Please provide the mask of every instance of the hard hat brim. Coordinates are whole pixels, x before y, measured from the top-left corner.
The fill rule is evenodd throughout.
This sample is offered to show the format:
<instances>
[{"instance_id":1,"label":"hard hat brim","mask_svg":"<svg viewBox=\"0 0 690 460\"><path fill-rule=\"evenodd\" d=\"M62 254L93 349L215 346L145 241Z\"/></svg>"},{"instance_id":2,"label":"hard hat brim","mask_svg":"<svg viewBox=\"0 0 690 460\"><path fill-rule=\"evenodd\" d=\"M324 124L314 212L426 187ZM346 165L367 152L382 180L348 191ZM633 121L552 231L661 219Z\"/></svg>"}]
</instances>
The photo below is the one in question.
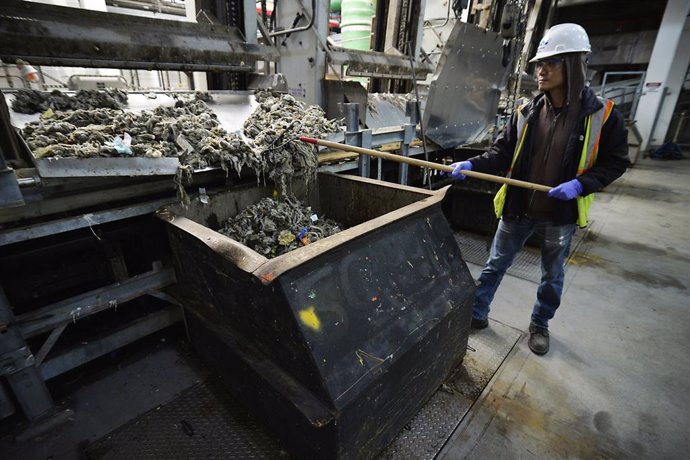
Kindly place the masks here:
<instances>
[{"instance_id":1,"label":"hard hat brim","mask_svg":"<svg viewBox=\"0 0 690 460\"><path fill-rule=\"evenodd\" d=\"M584 49L580 50L556 51L552 51L537 53L533 58L528 61L531 63L533 63L543 59L558 55L577 53L590 54L591 50Z\"/></svg>"}]
</instances>

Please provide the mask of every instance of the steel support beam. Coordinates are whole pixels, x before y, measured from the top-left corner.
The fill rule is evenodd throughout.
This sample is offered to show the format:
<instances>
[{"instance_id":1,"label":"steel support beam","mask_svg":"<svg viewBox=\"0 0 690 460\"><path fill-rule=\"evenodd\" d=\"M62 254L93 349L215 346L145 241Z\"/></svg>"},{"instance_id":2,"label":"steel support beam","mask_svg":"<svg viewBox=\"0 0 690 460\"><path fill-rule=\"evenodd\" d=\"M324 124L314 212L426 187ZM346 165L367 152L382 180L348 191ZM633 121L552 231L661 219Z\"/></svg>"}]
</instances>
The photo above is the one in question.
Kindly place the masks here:
<instances>
[{"instance_id":1,"label":"steel support beam","mask_svg":"<svg viewBox=\"0 0 690 460\"><path fill-rule=\"evenodd\" d=\"M372 148L372 130L368 129L360 130L359 125L359 103L346 103L342 105L345 109L346 121L345 143L350 145L367 148ZM360 177L370 177L370 164L371 158L367 155L359 155L358 162L358 169Z\"/></svg>"},{"instance_id":2,"label":"steel support beam","mask_svg":"<svg viewBox=\"0 0 690 460\"><path fill-rule=\"evenodd\" d=\"M91 291L17 317L16 321L24 337L32 337L50 331L64 323L77 320L116 306L121 303L128 301L146 294L157 292L174 283L175 277L174 269L168 267L167 269L155 270L133 277L126 281Z\"/></svg>"},{"instance_id":3,"label":"steel support beam","mask_svg":"<svg viewBox=\"0 0 690 460\"><path fill-rule=\"evenodd\" d=\"M275 47L247 43L237 28L231 27L147 18L128 15L82 10L76 11L72 8L12 0L5 0L0 8L0 59L10 63L21 57L35 65L130 68L141 69L203 71L211 70L252 71L256 60L274 60L279 57Z\"/></svg>"},{"instance_id":4,"label":"steel support beam","mask_svg":"<svg viewBox=\"0 0 690 460\"><path fill-rule=\"evenodd\" d=\"M15 320L8 301L3 289L0 287L0 375L6 378L25 416L31 421L49 413L54 407L53 401L43 380L40 376L35 364L35 360L23 337L19 328L14 326Z\"/></svg>"},{"instance_id":5,"label":"steel support beam","mask_svg":"<svg viewBox=\"0 0 690 460\"><path fill-rule=\"evenodd\" d=\"M258 40L257 33L257 25L256 2L255 0L244 0L243 5L243 17L245 41L251 44L257 44Z\"/></svg>"},{"instance_id":6,"label":"steel support beam","mask_svg":"<svg viewBox=\"0 0 690 460\"><path fill-rule=\"evenodd\" d=\"M90 361L176 323L182 319L182 312L178 306L170 306L133 322L123 329L89 342L87 345L80 346L46 361L40 367L40 372L43 379L47 380L66 372Z\"/></svg>"},{"instance_id":7,"label":"steel support beam","mask_svg":"<svg viewBox=\"0 0 690 460\"><path fill-rule=\"evenodd\" d=\"M305 0L298 1L280 2L276 12L276 32L311 25L308 29L274 37L277 48L281 55L278 66L278 71L284 74L288 83L288 93L297 99L309 105L315 104L325 106L324 96L323 81L326 71L326 54L327 50L325 45L328 32L329 2L324 0L319 0L312 3Z\"/></svg>"},{"instance_id":8,"label":"steel support beam","mask_svg":"<svg viewBox=\"0 0 690 460\"><path fill-rule=\"evenodd\" d=\"M353 50L341 48L333 48L328 55L329 60L332 65L348 65L348 75L371 77L391 78L411 80L413 74L408 55L400 55L388 54L381 52L371 51ZM416 80L423 80L434 70L429 63L423 63L417 62L415 57L414 67Z\"/></svg>"},{"instance_id":9,"label":"steel support beam","mask_svg":"<svg viewBox=\"0 0 690 460\"><path fill-rule=\"evenodd\" d=\"M177 201L171 198L159 200L138 205L129 206L105 211L91 213L37 224L23 227L0 231L0 247L20 242L66 232L82 228L91 227L105 223L153 213L162 206Z\"/></svg>"},{"instance_id":10,"label":"steel support beam","mask_svg":"<svg viewBox=\"0 0 690 460\"><path fill-rule=\"evenodd\" d=\"M400 153L402 156L409 157L411 153L410 150L410 145L415 137L417 124L419 120L419 112L415 101L407 101L406 106L406 112L410 119L409 123L403 124L403 138L401 146ZM399 183L403 185L408 185L409 165L405 163L401 163L399 167Z\"/></svg>"}]
</instances>

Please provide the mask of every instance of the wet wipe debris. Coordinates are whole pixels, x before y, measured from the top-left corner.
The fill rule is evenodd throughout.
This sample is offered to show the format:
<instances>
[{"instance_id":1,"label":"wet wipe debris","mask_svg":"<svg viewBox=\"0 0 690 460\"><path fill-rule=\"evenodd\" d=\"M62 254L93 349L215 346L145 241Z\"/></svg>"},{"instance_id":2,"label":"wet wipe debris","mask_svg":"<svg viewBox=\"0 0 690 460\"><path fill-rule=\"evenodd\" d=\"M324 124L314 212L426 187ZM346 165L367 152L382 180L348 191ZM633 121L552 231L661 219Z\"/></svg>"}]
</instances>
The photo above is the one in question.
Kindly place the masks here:
<instances>
[{"instance_id":1,"label":"wet wipe debris","mask_svg":"<svg viewBox=\"0 0 690 460\"><path fill-rule=\"evenodd\" d=\"M194 170L220 166L227 174L232 170L239 174L245 166L255 171L258 181L267 177L275 182L284 195L293 176L303 173L307 183L315 176L318 160L316 146L295 141L297 134L315 137L328 136L339 129L339 121L325 119L323 110L317 106L308 106L290 96L268 91L258 91L255 96L259 106L244 124L244 136L240 133L230 133L222 128L216 116L204 101L212 101L210 96L200 93L194 94L194 100L179 98L174 107L159 107L154 110L135 113L107 108L61 111L50 108L43 113L40 120L26 124L23 135L36 158L76 157L80 158L142 156L151 158L177 157L181 165L175 178L179 197L184 204L190 203L183 186L190 182Z\"/></svg>"},{"instance_id":2,"label":"wet wipe debris","mask_svg":"<svg viewBox=\"0 0 690 460\"><path fill-rule=\"evenodd\" d=\"M20 89L16 94L12 104L12 108L15 112L29 114L43 112L49 109L55 111L78 110L86 110L100 108L120 109L127 104L128 98L127 92L119 89L107 89L103 91L91 90L80 90L73 96L65 94L58 90L55 90L49 93L30 89Z\"/></svg>"},{"instance_id":3,"label":"wet wipe debris","mask_svg":"<svg viewBox=\"0 0 690 460\"><path fill-rule=\"evenodd\" d=\"M289 95L285 95L269 90L260 90L255 93L256 100L260 105L244 123L244 135L254 141L256 148L264 152L267 161L271 166L268 171L268 175L284 192L290 179L297 171L304 172L307 184L315 175L318 164L317 150L314 145L293 141L298 134L318 138L325 137L338 131L342 121L325 119L325 112L317 105L308 106Z\"/></svg>"},{"instance_id":4,"label":"wet wipe debris","mask_svg":"<svg viewBox=\"0 0 690 460\"><path fill-rule=\"evenodd\" d=\"M103 108L89 110L57 111L50 109L43 113L39 120L27 124L22 132L24 137L36 158L55 157L74 157L87 158L91 157L144 156L152 158L164 157L183 157L188 150L193 150L219 126L215 116L202 101L184 102L180 107L159 107L154 110L135 113Z\"/></svg>"},{"instance_id":5,"label":"wet wipe debris","mask_svg":"<svg viewBox=\"0 0 690 460\"><path fill-rule=\"evenodd\" d=\"M294 197L286 196L277 199L265 198L258 203L248 207L234 217L229 219L218 232L232 238L268 258L273 258L339 232L344 228L341 224L321 216L316 216L310 207L306 206Z\"/></svg>"}]
</instances>

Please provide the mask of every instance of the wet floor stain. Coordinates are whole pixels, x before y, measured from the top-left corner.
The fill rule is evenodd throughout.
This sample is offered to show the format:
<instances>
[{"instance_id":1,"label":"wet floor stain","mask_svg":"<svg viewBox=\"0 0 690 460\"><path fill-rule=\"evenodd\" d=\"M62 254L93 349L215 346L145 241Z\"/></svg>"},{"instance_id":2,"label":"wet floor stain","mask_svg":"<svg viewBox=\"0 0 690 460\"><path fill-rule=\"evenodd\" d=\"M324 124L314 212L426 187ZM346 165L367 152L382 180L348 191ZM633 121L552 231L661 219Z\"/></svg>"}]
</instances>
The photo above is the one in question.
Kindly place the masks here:
<instances>
[{"instance_id":1,"label":"wet floor stain","mask_svg":"<svg viewBox=\"0 0 690 460\"><path fill-rule=\"evenodd\" d=\"M608 434L613 433L613 426L612 417L610 413L605 411L600 411L595 413L593 419L593 423L598 432Z\"/></svg>"},{"instance_id":2,"label":"wet floor stain","mask_svg":"<svg viewBox=\"0 0 690 460\"><path fill-rule=\"evenodd\" d=\"M675 288L680 290L687 291L688 287L687 283L667 272L653 270L648 265L638 269L626 268L631 266L596 255L596 245L588 252L577 252L571 255L568 261L568 265L595 267L601 268L609 273L623 278L627 281L638 283L652 288ZM690 269L690 257L668 248L658 248L650 247L641 243L617 241L610 238L602 237L591 232L586 237L587 241L599 245L616 246L652 259L664 258L671 259L680 264L687 263Z\"/></svg>"},{"instance_id":3,"label":"wet floor stain","mask_svg":"<svg viewBox=\"0 0 690 460\"><path fill-rule=\"evenodd\" d=\"M617 273L628 280L642 284L650 287L661 288L675 288L681 290L687 291L688 287L682 282L673 276L659 273L635 271L618 268Z\"/></svg>"},{"instance_id":4,"label":"wet floor stain","mask_svg":"<svg viewBox=\"0 0 690 460\"><path fill-rule=\"evenodd\" d=\"M617 188L614 192L618 195L624 195L642 200L669 203L687 203L688 199L688 193L676 188L655 186L656 187L646 186L634 186L629 184L625 184Z\"/></svg>"},{"instance_id":5,"label":"wet floor stain","mask_svg":"<svg viewBox=\"0 0 690 460\"><path fill-rule=\"evenodd\" d=\"M498 435L509 441L525 436L539 443L539 454L567 458L639 458L645 456L646 447L633 438L621 437L615 427L614 416L605 410L591 414L573 404L572 398L565 389L543 382L538 384L525 382L521 390L511 397L504 396L486 400L489 406L485 409L493 412L494 416L490 422ZM558 409L554 411L543 407L538 398L531 395L533 391L549 391L549 400L556 400Z\"/></svg>"},{"instance_id":6,"label":"wet floor stain","mask_svg":"<svg viewBox=\"0 0 690 460\"><path fill-rule=\"evenodd\" d=\"M640 254L650 255L648 256L669 258L681 262L690 264L690 256L680 252L675 248L667 246L666 248L653 247L643 243L621 241L609 237L605 237L590 231L584 237L584 241L603 245L612 246Z\"/></svg>"}]
</instances>

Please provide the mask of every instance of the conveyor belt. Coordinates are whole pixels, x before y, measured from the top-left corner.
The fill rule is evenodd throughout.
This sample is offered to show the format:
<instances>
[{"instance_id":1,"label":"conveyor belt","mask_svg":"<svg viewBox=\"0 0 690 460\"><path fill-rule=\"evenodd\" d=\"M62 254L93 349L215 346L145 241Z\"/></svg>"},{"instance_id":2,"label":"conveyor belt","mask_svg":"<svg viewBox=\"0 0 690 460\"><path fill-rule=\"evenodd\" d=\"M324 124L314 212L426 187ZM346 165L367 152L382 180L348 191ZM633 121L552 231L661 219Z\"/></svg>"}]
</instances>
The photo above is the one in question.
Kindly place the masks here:
<instances>
[{"instance_id":1,"label":"conveyor belt","mask_svg":"<svg viewBox=\"0 0 690 460\"><path fill-rule=\"evenodd\" d=\"M232 394L219 378L212 378L185 391L178 398L135 419L101 439L85 447L86 457L90 459L217 458L289 458ZM436 456L505 359L521 335L520 331L493 321L490 328L470 334L469 350L463 362L393 442L380 456L386 459L430 459Z\"/></svg>"}]
</instances>

